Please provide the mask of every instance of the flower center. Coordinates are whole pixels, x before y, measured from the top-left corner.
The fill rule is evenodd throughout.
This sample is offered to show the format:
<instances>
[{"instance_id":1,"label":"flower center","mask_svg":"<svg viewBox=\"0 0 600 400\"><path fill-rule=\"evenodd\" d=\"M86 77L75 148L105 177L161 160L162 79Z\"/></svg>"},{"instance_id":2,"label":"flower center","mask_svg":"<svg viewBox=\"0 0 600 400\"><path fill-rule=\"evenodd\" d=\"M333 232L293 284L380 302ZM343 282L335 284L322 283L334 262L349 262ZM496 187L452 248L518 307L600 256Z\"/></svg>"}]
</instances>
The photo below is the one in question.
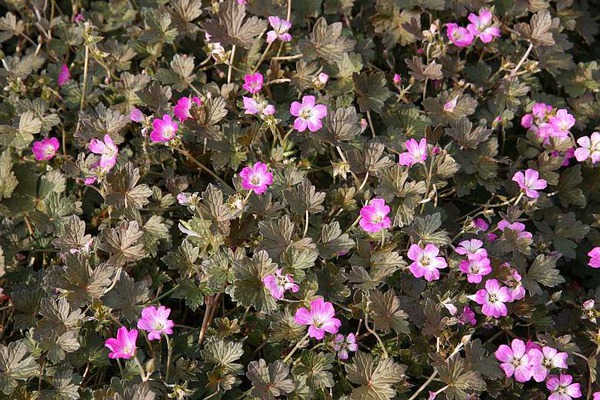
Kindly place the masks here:
<instances>
[{"instance_id":1,"label":"flower center","mask_svg":"<svg viewBox=\"0 0 600 400\"><path fill-rule=\"evenodd\" d=\"M424 266L428 266L430 263L430 258L426 256L423 256L421 259L421 264Z\"/></svg>"},{"instance_id":2,"label":"flower center","mask_svg":"<svg viewBox=\"0 0 600 400\"><path fill-rule=\"evenodd\" d=\"M549 369L552 367L552 361L550 359L546 358L544 358L543 362L543 366Z\"/></svg>"},{"instance_id":3,"label":"flower center","mask_svg":"<svg viewBox=\"0 0 600 400\"><path fill-rule=\"evenodd\" d=\"M253 175L250 180L252 184L256 186L260 185L261 181L260 177L256 175Z\"/></svg>"},{"instance_id":4,"label":"flower center","mask_svg":"<svg viewBox=\"0 0 600 400\"><path fill-rule=\"evenodd\" d=\"M372 221L373 223L378 224L382 222L384 218L384 217L383 213L379 212L376 212L372 217Z\"/></svg>"},{"instance_id":5,"label":"flower center","mask_svg":"<svg viewBox=\"0 0 600 400\"><path fill-rule=\"evenodd\" d=\"M307 108L304 108L301 112L300 118L305 119L309 119L311 115L311 110Z\"/></svg>"},{"instance_id":6,"label":"flower center","mask_svg":"<svg viewBox=\"0 0 600 400\"><path fill-rule=\"evenodd\" d=\"M497 296L496 294L488 294L488 301L492 303L493 303L498 301Z\"/></svg>"}]
</instances>

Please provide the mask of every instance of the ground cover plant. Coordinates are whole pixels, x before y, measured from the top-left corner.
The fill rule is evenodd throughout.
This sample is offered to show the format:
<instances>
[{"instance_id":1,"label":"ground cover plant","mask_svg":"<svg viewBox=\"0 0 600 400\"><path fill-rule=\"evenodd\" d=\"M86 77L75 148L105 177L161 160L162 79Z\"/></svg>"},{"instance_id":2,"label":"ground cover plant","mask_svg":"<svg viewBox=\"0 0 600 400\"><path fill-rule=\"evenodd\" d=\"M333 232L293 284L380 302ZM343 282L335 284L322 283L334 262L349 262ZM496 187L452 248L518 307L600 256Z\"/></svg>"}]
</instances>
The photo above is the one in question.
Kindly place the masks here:
<instances>
[{"instance_id":1,"label":"ground cover plant","mask_svg":"<svg viewBox=\"0 0 600 400\"><path fill-rule=\"evenodd\" d=\"M4 0L0 16L0 399L431 399L600 399L597 365L600 351L600 87L599 6L584 0L222 0L116 0L112 1Z\"/></svg>"}]
</instances>

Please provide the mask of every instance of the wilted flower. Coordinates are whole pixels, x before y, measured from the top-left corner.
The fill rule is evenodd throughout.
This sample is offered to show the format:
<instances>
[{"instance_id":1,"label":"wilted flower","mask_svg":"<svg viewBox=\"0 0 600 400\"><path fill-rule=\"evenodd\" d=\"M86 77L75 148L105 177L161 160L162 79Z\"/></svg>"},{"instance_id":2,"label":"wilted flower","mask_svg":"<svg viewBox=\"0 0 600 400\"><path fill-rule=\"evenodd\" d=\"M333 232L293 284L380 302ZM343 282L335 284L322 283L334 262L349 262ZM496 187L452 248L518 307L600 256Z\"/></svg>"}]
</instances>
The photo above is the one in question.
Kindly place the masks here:
<instances>
[{"instance_id":1,"label":"wilted flower","mask_svg":"<svg viewBox=\"0 0 600 400\"><path fill-rule=\"evenodd\" d=\"M70 79L71 77L69 69L67 65L66 64L62 64L59 71L57 79L58 86L62 86L66 84Z\"/></svg>"},{"instance_id":2,"label":"wilted flower","mask_svg":"<svg viewBox=\"0 0 600 400\"><path fill-rule=\"evenodd\" d=\"M313 81L313 83L317 89L321 89L325 86L329 79L329 75L323 72L320 72Z\"/></svg>"},{"instance_id":3,"label":"wilted flower","mask_svg":"<svg viewBox=\"0 0 600 400\"><path fill-rule=\"evenodd\" d=\"M447 36L451 43L458 47L466 47L472 44L474 37L472 33L467 29L459 26L455 23L446 23L447 32Z\"/></svg>"},{"instance_id":4,"label":"wilted flower","mask_svg":"<svg viewBox=\"0 0 600 400\"><path fill-rule=\"evenodd\" d=\"M191 99L188 97L183 97L178 100L177 105L173 108L173 112L178 119L182 122L191 117L190 111L193 103L199 106L203 103L201 101L198 97L194 97Z\"/></svg>"},{"instance_id":5,"label":"wilted flower","mask_svg":"<svg viewBox=\"0 0 600 400\"><path fill-rule=\"evenodd\" d=\"M358 351L358 344L356 343L356 339L355 334L351 333L346 336L342 334L337 334L334 339L333 347L336 352L339 359L342 360L347 360L349 357L349 351L354 352Z\"/></svg>"},{"instance_id":6,"label":"wilted flower","mask_svg":"<svg viewBox=\"0 0 600 400\"><path fill-rule=\"evenodd\" d=\"M148 340L159 340L162 334L169 335L173 333L172 329L174 326L174 322L168 319L171 309L161 306L157 308L153 306L149 306L142 310L142 317L138 320L137 327L148 332Z\"/></svg>"},{"instance_id":7,"label":"wilted flower","mask_svg":"<svg viewBox=\"0 0 600 400\"><path fill-rule=\"evenodd\" d=\"M499 346L495 353L495 357L501 362L500 366L505 373L506 377L510 378L514 375L516 382L528 382L531 378L531 366L525 343L519 339L513 339L510 347L504 344Z\"/></svg>"},{"instance_id":8,"label":"wilted flower","mask_svg":"<svg viewBox=\"0 0 600 400\"><path fill-rule=\"evenodd\" d=\"M252 94L258 93L262 89L263 83L263 77L261 73L256 72L252 74L246 74L244 77L244 83L242 86L245 90Z\"/></svg>"},{"instance_id":9,"label":"wilted flower","mask_svg":"<svg viewBox=\"0 0 600 400\"><path fill-rule=\"evenodd\" d=\"M545 189L547 186L547 181L543 179L539 178L539 172L533 169L527 169L525 172L519 171L513 176L512 180L517 183L526 196L530 198L538 198L539 196L538 190Z\"/></svg>"},{"instance_id":10,"label":"wilted flower","mask_svg":"<svg viewBox=\"0 0 600 400\"><path fill-rule=\"evenodd\" d=\"M517 271L517 270L511 267L506 263L501 266L509 269L509 274L502 282L506 285L509 290L511 297L511 302L520 300L524 298L526 294L525 288L522 284L522 279L521 275Z\"/></svg>"},{"instance_id":11,"label":"wilted flower","mask_svg":"<svg viewBox=\"0 0 600 400\"><path fill-rule=\"evenodd\" d=\"M491 279L485 282L485 289L480 289L476 294L474 299L478 304L482 305L482 312L487 316L495 318L505 317L509 312L505 303L510 302L511 298L508 288L500 285L497 279Z\"/></svg>"},{"instance_id":12,"label":"wilted flower","mask_svg":"<svg viewBox=\"0 0 600 400\"><path fill-rule=\"evenodd\" d=\"M600 132L595 132L589 137L585 136L578 139L577 142L581 147L577 148L574 152L574 157L580 162L586 161L590 157L593 164L600 162Z\"/></svg>"},{"instance_id":13,"label":"wilted flower","mask_svg":"<svg viewBox=\"0 0 600 400\"><path fill-rule=\"evenodd\" d=\"M479 38L483 43L488 43L492 41L496 37L500 37L500 30L496 25L492 25L492 21L493 15L489 10L484 8L480 10L479 15L472 13L468 16L468 20L472 23L467 26L468 31L474 36Z\"/></svg>"},{"instance_id":14,"label":"wilted flower","mask_svg":"<svg viewBox=\"0 0 600 400\"><path fill-rule=\"evenodd\" d=\"M93 139L90 141L89 148L90 151L101 156L99 161L97 165L105 171L108 171L112 169L116 163L118 152L118 147L114 143L111 137L107 133L104 137L104 142L97 139Z\"/></svg>"},{"instance_id":15,"label":"wilted flower","mask_svg":"<svg viewBox=\"0 0 600 400\"><path fill-rule=\"evenodd\" d=\"M322 128L322 120L327 114L327 106L322 104L316 104L316 100L314 96L309 95L302 97L302 103L295 101L291 104L290 111L292 115L297 117L294 122L293 128L303 133L307 128L311 132L315 132Z\"/></svg>"},{"instance_id":16,"label":"wilted flower","mask_svg":"<svg viewBox=\"0 0 600 400\"><path fill-rule=\"evenodd\" d=\"M273 174L268 171L268 166L261 162L257 162L251 167L244 167L240 173L242 187L246 190L252 190L256 194L264 194L273 181Z\"/></svg>"},{"instance_id":17,"label":"wilted flower","mask_svg":"<svg viewBox=\"0 0 600 400\"><path fill-rule=\"evenodd\" d=\"M331 302L325 302L321 297L311 301L310 310L302 307L297 310L294 317L295 322L300 325L308 325L309 327L308 332L310 337L320 340L324 338L326 332L333 334L337 333L341 325L341 321L335 317L335 311Z\"/></svg>"},{"instance_id":18,"label":"wilted flower","mask_svg":"<svg viewBox=\"0 0 600 400\"><path fill-rule=\"evenodd\" d=\"M407 151L399 154L399 159L398 163L403 166L407 166L409 167L415 164L419 163L423 164L427 158L427 141L424 137L418 142L414 139L410 139L405 142L405 146Z\"/></svg>"},{"instance_id":19,"label":"wilted flower","mask_svg":"<svg viewBox=\"0 0 600 400\"><path fill-rule=\"evenodd\" d=\"M175 138L176 134L178 130L178 125L169 115L165 114L162 119L155 118L152 122L153 129L150 134L150 139L154 142L158 142L165 143L170 141Z\"/></svg>"},{"instance_id":20,"label":"wilted flower","mask_svg":"<svg viewBox=\"0 0 600 400\"><path fill-rule=\"evenodd\" d=\"M593 268L600 268L600 247L596 247L586 254L590 257L588 264L588 265Z\"/></svg>"},{"instance_id":21,"label":"wilted flower","mask_svg":"<svg viewBox=\"0 0 600 400\"><path fill-rule=\"evenodd\" d=\"M54 137L50 138L46 138L39 141L33 143L32 150L34 156L36 160L40 161L44 160L45 161L52 159L54 157L60 146L58 139Z\"/></svg>"},{"instance_id":22,"label":"wilted flower","mask_svg":"<svg viewBox=\"0 0 600 400\"><path fill-rule=\"evenodd\" d=\"M290 290L294 293L299 292L299 287L296 283L295 285L292 275L290 274L281 275L282 269L277 269L274 274L270 274L266 276L262 279L264 285L270 292L273 298L279 300L283 298L285 291Z\"/></svg>"},{"instance_id":23,"label":"wilted flower","mask_svg":"<svg viewBox=\"0 0 600 400\"><path fill-rule=\"evenodd\" d=\"M368 204L362 207L360 211L360 219L359 224L364 231L371 233L377 233L384 229L388 229L391 225L391 221L388 215L390 211L390 207L386 205L384 199L375 198L370 200Z\"/></svg>"},{"instance_id":24,"label":"wilted flower","mask_svg":"<svg viewBox=\"0 0 600 400\"><path fill-rule=\"evenodd\" d=\"M278 39L283 42L288 42L292 40L291 36L288 32L292 24L288 21L280 18L276 16L269 16L268 19L270 24L273 29L267 33L266 39L267 43L271 43Z\"/></svg>"},{"instance_id":25,"label":"wilted flower","mask_svg":"<svg viewBox=\"0 0 600 400\"><path fill-rule=\"evenodd\" d=\"M111 351L109 354L109 358L114 359L128 359L134 356L136 349L136 343L138 332L135 328L130 331L129 332L125 326L118 329L116 338L110 338L106 340L105 345Z\"/></svg>"},{"instance_id":26,"label":"wilted flower","mask_svg":"<svg viewBox=\"0 0 600 400\"><path fill-rule=\"evenodd\" d=\"M425 248L421 248L418 244L411 245L407 254L408 258L413 261L409 267L412 274L417 278L423 277L428 281L438 280L440 277L439 269L443 269L447 267L447 261L442 257L438 256L439 252L439 248L435 245L430 243L425 246Z\"/></svg>"},{"instance_id":27,"label":"wilted flower","mask_svg":"<svg viewBox=\"0 0 600 400\"><path fill-rule=\"evenodd\" d=\"M582 397L581 387L579 383L572 383L573 379L572 375L564 374L560 374L559 376L551 375L546 382L546 388L552 392L548 398L548 400L570 400L573 398L578 398Z\"/></svg>"},{"instance_id":28,"label":"wilted flower","mask_svg":"<svg viewBox=\"0 0 600 400\"><path fill-rule=\"evenodd\" d=\"M476 324L476 320L474 311L472 311L470 307L466 306L463 309L462 313L460 314L458 318L458 322L463 325L468 324L475 326Z\"/></svg>"},{"instance_id":29,"label":"wilted flower","mask_svg":"<svg viewBox=\"0 0 600 400\"><path fill-rule=\"evenodd\" d=\"M453 112L455 110L458 103L459 96L455 96L455 97L444 104L443 108L444 112L449 113Z\"/></svg>"},{"instance_id":30,"label":"wilted flower","mask_svg":"<svg viewBox=\"0 0 600 400\"><path fill-rule=\"evenodd\" d=\"M530 360L531 370L533 379L537 382L541 382L545 380L551 370L555 368L559 368L564 369L568 368L567 363L568 354L564 352L559 352L554 348L548 346L544 346L541 351L535 348L528 351L528 353Z\"/></svg>"}]
</instances>

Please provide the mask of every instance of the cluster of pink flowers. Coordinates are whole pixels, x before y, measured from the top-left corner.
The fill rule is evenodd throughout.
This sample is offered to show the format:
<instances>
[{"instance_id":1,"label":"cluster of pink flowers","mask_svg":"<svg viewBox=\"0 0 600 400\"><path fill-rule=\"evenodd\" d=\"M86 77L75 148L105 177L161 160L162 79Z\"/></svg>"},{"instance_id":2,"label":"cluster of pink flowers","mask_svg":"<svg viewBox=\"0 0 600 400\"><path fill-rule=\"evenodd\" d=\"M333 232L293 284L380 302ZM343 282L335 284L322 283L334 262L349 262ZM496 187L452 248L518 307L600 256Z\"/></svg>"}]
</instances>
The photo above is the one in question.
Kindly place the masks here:
<instances>
[{"instance_id":1,"label":"cluster of pink flowers","mask_svg":"<svg viewBox=\"0 0 600 400\"><path fill-rule=\"evenodd\" d=\"M274 106L269 104L265 99L257 94L262 90L264 79L261 73L245 74L243 88L249 93L253 95L253 97L244 96L242 97L245 114L258 115L264 119L269 116L274 115L276 111Z\"/></svg>"},{"instance_id":2,"label":"cluster of pink flowers","mask_svg":"<svg viewBox=\"0 0 600 400\"><path fill-rule=\"evenodd\" d=\"M292 275L288 274L282 275L282 269L277 269L274 274L270 274L266 276L262 279L264 285L269 291L273 298L279 300L284 297L284 292L290 290L294 293L299 292L299 287L296 283L295 285Z\"/></svg>"},{"instance_id":3,"label":"cluster of pink flowers","mask_svg":"<svg viewBox=\"0 0 600 400\"><path fill-rule=\"evenodd\" d=\"M300 132L304 132L307 128L311 132L315 132L321 129L323 125L321 120L327 116L327 106L322 104L316 104L316 96L308 95L302 98L302 103L295 101L291 104L290 111L291 115L297 117L294 122L293 128Z\"/></svg>"},{"instance_id":4,"label":"cluster of pink flowers","mask_svg":"<svg viewBox=\"0 0 600 400\"><path fill-rule=\"evenodd\" d=\"M388 215L391 211L389 206L387 206L384 199L375 198L370 200L368 204L362 207L360 211L360 217L359 226L365 231L371 233L376 233L388 228L391 227L391 221Z\"/></svg>"},{"instance_id":5,"label":"cluster of pink flowers","mask_svg":"<svg viewBox=\"0 0 600 400\"><path fill-rule=\"evenodd\" d=\"M490 260L488 256L487 250L483 248L483 241L476 239L461 241L455 251L459 254L467 257L467 259L461 261L459 265L460 271L467 274L467 281L471 283L480 283L484 276L488 275L492 270Z\"/></svg>"},{"instance_id":6,"label":"cluster of pink flowers","mask_svg":"<svg viewBox=\"0 0 600 400\"><path fill-rule=\"evenodd\" d=\"M480 10L479 15L473 13L469 14L468 18L470 22L466 28L460 26L455 23L450 23L446 24L448 40L458 47L466 47L471 45L476 38L478 38L484 43L490 43L496 37L500 37L500 30L497 24L493 24L493 14L486 8Z\"/></svg>"},{"instance_id":7,"label":"cluster of pink flowers","mask_svg":"<svg viewBox=\"0 0 600 400\"><path fill-rule=\"evenodd\" d=\"M549 143L550 138L562 139L563 140L569 138L570 130L574 125L577 120L565 109L555 109L550 105L543 103L537 103L533 106L531 114L525 114L520 121L523 127L536 134L536 136L546 144Z\"/></svg>"},{"instance_id":8,"label":"cluster of pink flowers","mask_svg":"<svg viewBox=\"0 0 600 400\"><path fill-rule=\"evenodd\" d=\"M538 190L546 189L547 185L547 181L539 177L538 171L531 169L527 169L524 173L521 171L516 172L512 179L512 180L518 184L522 192L528 197L534 199L538 198L539 194Z\"/></svg>"},{"instance_id":9,"label":"cluster of pink flowers","mask_svg":"<svg viewBox=\"0 0 600 400\"><path fill-rule=\"evenodd\" d=\"M577 139L577 143L581 146L574 151L574 156L579 162L583 162L590 159L593 165L600 162L600 132L593 132L590 138L586 136Z\"/></svg>"},{"instance_id":10,"label":"cluster of pink flowers","mask_svg":"<svg viewBox=\"0 0 600 400\"><path fill-rule=\"evenodd\" d=\"M252 191L256 194L261 194L265 193L267 189L273 182L273 174L268 170L268 166L260 161L251 166L243 168L239 175L240 175L242 188L246 190Z\"/></svg>"},{"instance_id":11,"label":"cluster of pink flowers","mask_svg":"<svg viewBox=\"0 0 600 400\"><path fill-rule=\"evenodd\" d=\"M409 259L413 261L408 268L417 279L423 277L428 281L438 280L440 278L440 274L439 270L447 267L447 263L444 257L439 256L439 249L436 245L429 243L423 248L417 244L412 244L409 249L407 255Z\"/></svg>"},{"instance_id":12,"label":"cluster of pink flowers","mask_svg":"<svg viewBox=\"0 0 600 400\"><path fill-rule=\"evenodd\" d=\"M142 310L142 316L138 321L137 328L148 332L148 340L158 340L163 335L169 335L173 333L174 322L168 319L171 310L163 306L157 308L152 305ZM136 343L138 335L138 330L134 329L129 330L124 326L118 329L116 338L110 338L106 340L105 345L110 351L109 358L114 359L129 359L135 356L136 347Z\"/></svg>"},{"instance_id":13,"label":"cluster of pink flowers","mask_svg":"<svg viewBox=\"0 0 600 400\"><path fill-rule=\"evenodd\" d=\"M398 162L400 165L410 167L417 163L424 164L427 157L427 141L424 137L418 142L414 139L408 139L405 143L406 152L400 153Z\"/></svg>"}]
</instances>

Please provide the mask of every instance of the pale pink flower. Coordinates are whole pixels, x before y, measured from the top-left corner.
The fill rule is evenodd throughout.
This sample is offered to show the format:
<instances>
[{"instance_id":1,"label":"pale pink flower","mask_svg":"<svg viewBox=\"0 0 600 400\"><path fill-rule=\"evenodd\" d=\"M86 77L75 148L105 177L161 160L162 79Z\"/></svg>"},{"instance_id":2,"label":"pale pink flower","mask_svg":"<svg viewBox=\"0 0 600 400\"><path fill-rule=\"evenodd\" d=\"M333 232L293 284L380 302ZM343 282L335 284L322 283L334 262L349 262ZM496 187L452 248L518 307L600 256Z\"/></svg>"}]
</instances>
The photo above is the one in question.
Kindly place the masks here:
<instances>
[{"instance_id":1,"label":"pale pink flower","mask_svg":"<svg viewBox=\"0 0 600 400\"><path fill-rule=\"evenodd\" d=\"M444 112L449 113L453 112L456 108L458 102L459 96L455 96L455 97L444 104L443 108Z\"/></svg>"},{"instance_id":2,"label":"pale pink flower","mask_svg":"<svg viewBox=\"0 0 600 400\"><path fill-rule=\"evenodd\" d=\"M398 163L403 166L407 166L409 167L417 163L424 164L427 157L427 141L424 137L418 142L414 139L410 139L405 142L405 147L407 151L399 154L399 159Z\"/></svg>"},{"instance_id":3,"label":"pale pink flower","mask_svg":"<svg viewBox=\"0 0 600 400\"><path fill-rule=\"evenodd\" d=\"M575 124L576 121L575 118L564 109L559 109L556 113L556 115L550 118L549 123L554 129L554 137L562 137L560 138L568 137L570 130Z\"/></svg>"},{"instance_id":4,"label":"pale pink flower","mask_svg":"<svg viewBox=\"0 0 600 400\"><path fill-rule=\"evenodd\" d=\"M154 142L166 143L174 139L178 130L178 125L169 115L165 114L162 119L155 118L152 122L153 129L150 134L150 139Z\"/></svg>"},{"instance_id":5,"label":"pale pink flower","mask_svg":"<svg viewBox=\"0 0 600 400\"><path fill-rule=\"evenodd\" d=\"M504 344L499 346L495 353L495 357L501 362L500 366L505 373L506 377L510 378L514 375L516 382L528 382L531 378L531 369L529 357L527 353L525 343L519 339L513 339L510 347Z\"/></svg>"},{"instance_id":6,"label":"pale pink flower","mask_svg":"<svg viewBox=\"0 0 600 400\"><path fill-rule=\"evenodd\" d=\"M455 252L461 255L466 255L470 258L474 256L483 256L487 257L487 250L483 246L483 241L476 239L472 239L466 240L460 242L458 247L456 247Z\"/></svg>"},{"instance_id":7,"label":"pale pink flower","mask_svg":"<svg viewBox=\"0 0 600 400\"><path fill-rule=\"evenodd\" d=\"M497 225L498 229L503 232L507 229L518 232L518 238L532 238L533 234L525 230L526 227L523 223L519 222L510 223L505 220L501 220Z\"/></svg>"},{"instance_id":8,"label":"pale pink flower","mask_svg":"<svg viewBox=\"0 0 600 400\"><path fill-rule=\"evenodd\" d=\"M69 69L67 65L66 64L62 64L59 71L57 79L58 86L62 86L66 84L70 79L71 77Z\"/></svg>"},{"instance_id":9,"label":"pale pink flower","mask_svg":"<svg viewBox=\"0 0 600 400\"><path fill-rule=\"evenodd\" d=\"M596 392L594 392L593 395L593 400L600 400L600 391Z\"/></svg>"},{"instance_id":10,"label":"pale pink flower","mask_svg":"<svg viewBox=\"0 0 600 400\"><path fill-rule=\"evenodd\" d=\"M384 199L375 198L370 200L368 204L362 207L360 211L360 217L359 226L365 231L371 233L377 233L384 229L388 229L391 225L391 220L387 215L391 212L390 207L386 205Z\"/></svg>"},{"instance_id":11,"label":"pale pink flower","mask_svg":"<svg viewBox=\"0 0 600 400\"><path fill-rule=\"evenodd\" d=\"M133 108L130 113L130 120L134 122L138 122L139 123L143 121L145 116L144 115L141 110L140 110L137 108Z\"/></svg>"},{"instance_id":12,"label":"pale pink flower","mask_svg":"<svg viewBox=\"0 0 600 400\"><path fill-rule=\"evenodd\" d=\"M582 307L583 312L582 315L582 319L587 319L591 321L592 323L596 323L596 316L595 303L594 299L590 299L583 302Z\"/></svg>"},{"instance_id":13,"label":"pale pink flower","mask_svg":"<svg viewBox=\"0 0 600 400\"><path fill-rule=\"evenodd\" d=\"M474 40L473 34L467 29L459 26L455 23L446 23L447 32L447 36L451 43L458 47L465 47L471 45Z\"/></svg>"},{"instance_id":14,"label":"pale pink flower","mask_svg":"<svg viewBox=\"0 0 600 400\"><path fill-rule=\"evenodd\" d=\"M425 246L425 248L421 248L418 244L413 244L409 249L407 255L409 259L413 261L409 267L412 274L417 278L423 277L428 281L438 280L440 277L439 269L443 269L447 267L447 263L445 259L439 255L439 248L435 245L430 243Z\"/></svg>"},{"instance_id":15,"label":"pale pink flower","mask_svg":"<svg viewBox=\"0 0 600 400\"><path fill-rule=\"evenodd\" d=\"M491 273L492 270L490 261L487 255L474 256L470 257L466 260L460 261L459 268L462 272L467 274L467 281L471 283L479 283L482 281L483 277Z\"/></svg>"},{"instance_id":16,"label":"pale pink flower","mask_svg":"<svg viewBox=\"0 0 600 400\"><path fill-rule=\"evenodd\" d=\"M273 105L268 104L266 100L255 100L254 98L243 96L242 101L243 99L243 105L245 110L245 114L255 115L259 114L264 117L276 114L275 113L275 109Z\"/></svg>"},{"instance_id":17,"label":"pale pink flower","mask_svg":"<svg viewBox=\"0 0 600 400\"><path fill-rule=\"evenodd\" d=\"M531 169L527 169L525 172L519 171L513 176L512 180L517 183L526 196L534 199L539 197L538 189L539 190L547 188L547 181L539 177L538 171Z\"/></svg>"},{"instance_id":18,"label":"pale pink flower","mask_svg":"<svg viewBox=\"0 0 600 400\"><path fill-rule=\"evenodd\" d=\"M171 309L161 306L157 308L153 306L149 306L142 310L142 317L138 320L137 327L148 332L148 340L159 340L162 334L169 335L173 333L172 329L174 326L174 322L168 319L171 312Z\"/></svg>"},{"instance_id":19,"label":"pale pink flower","mask_svg":"<svg viewBox=\"0 0 600 400\"><path fill-rule=\"evenodd\" d=\"M135 328L130 331L129 332L125 326L118 329L116 338L110 338L106 340L105 345L111 352L109 354L109 358L114 359L128 359L134 356L136 349L136 343L138 332Z\"/></svg>"},{"instance_id":20,"label":"pale pink flower","mask_svg":"<svg viewBox=\"0 0 600 400\"><path fill-rule=\"evenodd\" d=\"M347 360L349 357L349 352L356 352L358 349L358 344L356 343L356 339L355 334L351 333L346 336L342 334L337 334L334 339L333 346L335 352L337 352L337 355L340 360Z\"/></svg>"},{"instance_id":21,"label":"pale pink flower","mask_svg":"<svg viewBox=\"0 0 600 400\"><path fill-rule=\"evenodd\" d=\"M290 290L294 293L299 292L299 287L296 283L295 285L292 275L288 274L282 275L282 269L277 269L274 274L270 274L264 277L262 281L265 286L270 292L273 298L279 300L283 298L285 291Z\"/></svg>"},{"instance_id":22,"label":"pale pink flower","mask_svg":"<svg viewBox=\"0 0 600 400\"><path fill-rule=\"evenodd\" d=\"M322 104L316 104L316 97L309 95L302 97L302 104L296 101L291 104L290 111L292 115L297 117L294 122L293 128L303 133L307 128L311 132L315 132L322 128L322 120L327 114L327 106Z\"/></svg>"},{"instance_id":23,"label":"pale pink flower","mask_svg":"<svg viewBox=\"0 0 600 400\"><path fill-rule=\"evenodd\" d=\"M468 16L468 20L472 23L467 26L468 31L474 36L479 38L483 43L487 43L491 42L494 38L500 36L500 30L497 26L492 24L492 20L493 16L489 10L485 8L480 10L479 15L472 13Z\"/></svg>"},{"instance_id":24,"label":"pale pink flower","mask_svg":"<svg viewBox=\"0 0 600 400\"><path fill-rule=\"evenodd\" d=\"M257 162L251 167L247 167L243 168L239 175L240 175L242 188L246 190L252 190L256 194L261 194L265 193L267 189L273 182L273 174L268 170L268 166L261 162Z\"/></svg>"},{"instance_id":25,"label":"pale pink flower","mask_svg":"<svg viewBox=\"0 0 600 400\"><path fill-rule=\"evenodd\" d=\"M317 89L321 89L325 86L329 79L329 75L323 72L321 72L313 79L313 83L314 85Z\"/></svg>"},{"instance_id":26,"label":"pale pink flower","mask_svg":"<svg viewBox=\"0 0 600 400\"><path fill-rule=\"evenodd\" d=\"M475 314L471 309L470 307L466 306L465 306L462 313L460 314L458 318L458 322L462 325L469 324L473 326L474 326L476 325L476 321Z\"/></svg>"},{"instance_id":27,"label":"pale pink flower","mask_svg":"<svg viewBox=\"0 0 600 400\"><path fill-rule=\"evenodd\" d=\"M593 164L600 162L600 132L595 132L589 137L585 136L578 139L577 142L581 147L577 148L574 153L575 158L580 162L584 162L590 157Z\"/></svg>"},{"instance_id":28,"label":"pale pink flower","mask_svg":"<svg viewBox=\"0 0 600 400\"><path fill-rule=\"evenodd\" d=\"M252 74L246 74L244 77L244 82L245 82L242 86L245 90L252 94L258 93L262 88L264 79L261 73L256 72Z\"/></svg>"},{"instance_id":29,"label":"pale pink flower","mask_svg":"<svg viewBox=\"0 0 600 400\"><path fill-rule=\"evenodd\" d=\"M532 108L532 113L537 119L541 120L546 118L551 114L554 109L551 105L548 105L544 103L536 103Z\"/></svg>"},{"instance_id":30,"label":"pale pink flower","mask_svg":"<svg viewBox=\"0 0 600 400\"><path fill-rule=\"evenodd\" d=\"M291 36L288 32L292 24L288 21L280 18L276 16L271 16L267 18L273 30L267 32L266 42L271 43L278 39L283 42L288 42L292 40Z\"/></svg>"},{"instance_id":31,"label":"pale pink flower","mask_svg":"<svg viewBox=\"0 0 600 400\"><path fill-rule=\"evenodd\" d=\"M551 370L555 368L565 369L568 368L567 363L568 354L564 352L559 352L554 348L548 346L544 346L541 351L535 348L528 351L528 353L530 360L531 370L533 379L537 382L541 382L545 380Z\"/></svg>"},{"instance_id":32,"label":"pale pink flower","mask_svg":"<svg viewBox=\"0 0 600 400\"><path fill-rule=\"evenodd\" d=\"M310 337L320 340L324 338L326 332L333 334L337 333L341 325L341 321L335 317L335 311L332 303L326 302L321 298L317 298L311 302L310 310L302 307L297 310L294 317L295 322L300 325L308 325L309 327L308 332Z\"/></svg>"},{"instance_id":33,"label":"pale pink flower","mask_svg":"<svg viewBox=\"0 0 600 400\"><path fill-rule=\"evenodd\" d=\"M173 112L178 119L182 122L187 119L191 118L190 110L191 110L193 103L199 106L203 103L198 97L194 97L191 99L188 97L183 97L178 100L177 105L173 107Z\"/></svg>"},{"instance_id":34,"label":"pale pink flower","mask_svg":"<svg viewBox=\"0 0 600 400\"><path fill-rule=\"evenodd\" d=\"M552 392L548 398L548 400L570 400L574 398L578 398L582 397L581 387L579 383L572 383L573 379L572 375L564 374L560 374L559 376L551 375L546 382L546 388Z\"/></svg>"},{"instance_id":35,"label":"pale pink flower","mask_svg":"<svg viewBox=\"0 0 600 400\"><path fill-rule=\"evenodd\" d=\"M114 143L111 137L107 133L104 137L104 142L97 139L92 139L89 144L89 150L95 154L101 155L97 165L105 171L108 171L112 169L116 163L118 152L118 147Z\"/></svg>"},{"instance_id":36,"label":"pale pink flower","mask_svg":"<svg viewBox=\"0 0 600 400\"><path fill-rule=\"evenodd\" d=\"M58 139L54 137L50 138L46 138L39 141L33 143L32 147L32 151L34 156L36 160L40 161L44 160L45 161L52 159L54 157L60 146Z\"/></svg>"},{"instance_id":37,"label":"pale pink flower","mask_svg":"<svg viewBox=\"0 0 600 400\"><path fill-rule=\"evenodd\" d=\"M508 288L501 286L497 279L491 279L485 282L485 289L480 289L475 296L475 301L482 306L482 312L487 316L495 318L505 317L509 312L505 303L510 301L510 294Z\"/></svg>"},{"instance_id":38,"label":"pale pink flower","mask_svg":"<svg viewBox=\"0 0 600 400\"><path fill-rule=\"evenodd\" d=\"M593 268L600 268L600 247L596 247L586 254L590 257L588 264L588 265Z\"/></svg>"}]
</instances>

